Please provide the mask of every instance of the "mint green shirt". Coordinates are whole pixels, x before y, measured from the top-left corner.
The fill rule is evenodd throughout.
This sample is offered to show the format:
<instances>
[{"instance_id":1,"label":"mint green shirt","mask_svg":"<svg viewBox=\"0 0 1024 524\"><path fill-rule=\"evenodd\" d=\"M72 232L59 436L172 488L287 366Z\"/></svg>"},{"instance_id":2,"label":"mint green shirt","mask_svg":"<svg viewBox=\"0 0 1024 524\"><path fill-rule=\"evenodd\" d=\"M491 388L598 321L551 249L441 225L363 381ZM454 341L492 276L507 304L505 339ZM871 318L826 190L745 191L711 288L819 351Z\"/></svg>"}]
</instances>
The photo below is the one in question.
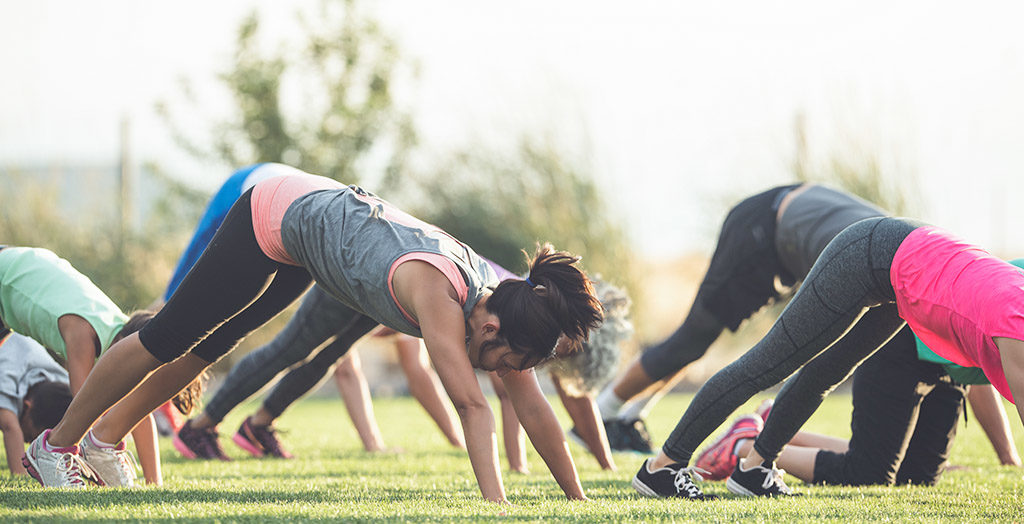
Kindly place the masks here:
<instances>
[{"instance_id":1,"label":"mint green shirt","mask_svg":"<svg viewBox=\"0 0 1024 524\"><path fill-rule=\"evenodd\" d=\"M80 273L68 262L48 250L40 248L6 247L0 250L0 320L13 331L34 339L63 361L67 359L66 347L58 327L58 320L61 316L72 314L82 317L92 326L98 336L102 353L109 347L128 319L114 303L85 276Z\"/></svg>"}]
</instances>

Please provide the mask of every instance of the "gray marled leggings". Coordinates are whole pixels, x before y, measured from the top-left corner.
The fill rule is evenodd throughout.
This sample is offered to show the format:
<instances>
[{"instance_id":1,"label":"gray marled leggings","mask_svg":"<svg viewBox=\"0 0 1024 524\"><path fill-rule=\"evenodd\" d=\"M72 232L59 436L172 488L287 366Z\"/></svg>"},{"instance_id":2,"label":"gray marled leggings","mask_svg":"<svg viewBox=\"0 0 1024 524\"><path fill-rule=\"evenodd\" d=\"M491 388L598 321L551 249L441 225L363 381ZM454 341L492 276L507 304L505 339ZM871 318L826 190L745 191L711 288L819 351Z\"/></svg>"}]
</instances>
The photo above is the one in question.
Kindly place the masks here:
<instances>
[{"instance_id":1,"label":"gray marled leggings","mask_svg":"<svg viewBox=\"0 0 1024 524\"><path fill-rule=\"evenodd\" d=\"M376 321L344 305L323 292L317 285L307 293L296 313L282 331L268 344L251 352L234 366L213 398L205 408L205 414L218 423L233 409L268 383L283 370L307 358L319 347L329 340L334 339L307 362L289 372L265 399L263 406L274 416L279 416L288 406L315 386L338 360L346 354L351 345L378 325Z\"/></svg>"},{"instance_id":2,"label":"gray marled leggings","mask_svg":"<svg viewBox=\"0 0 1024 524\"><path fill-rule=\"evenodd\" d=\"M905 323L897 314L889 270L896 251L907 235L922 224L905 219L880 217L862 220L848 227L833 239L821 254L796 295L765 337L744 355L709 379L700 390L665 443L663 451L676 462L687 463L698 446L741 405L755 394L781 382L803 366L802 372L785 386L777 399L770 418L755 444L755 450L768 461L773 461L785 445L820 405L822 399L854 370L856 366L889 340Z\"/></svg>"}]
</instances>

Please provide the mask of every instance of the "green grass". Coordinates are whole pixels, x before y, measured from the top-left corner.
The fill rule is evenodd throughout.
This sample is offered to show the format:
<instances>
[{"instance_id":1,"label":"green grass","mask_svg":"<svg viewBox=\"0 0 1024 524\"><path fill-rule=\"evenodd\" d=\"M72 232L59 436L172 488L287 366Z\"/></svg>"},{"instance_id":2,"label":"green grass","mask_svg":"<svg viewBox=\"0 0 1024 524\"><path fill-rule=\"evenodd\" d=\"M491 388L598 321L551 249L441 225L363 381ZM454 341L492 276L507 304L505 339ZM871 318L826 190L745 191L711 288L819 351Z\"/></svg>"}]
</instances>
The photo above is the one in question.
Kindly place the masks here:
<instances>
[{"instance_id":1,"label":"green grass","mask_svg":"<svg viewBox=\"0 0 1024 524\"><path fill-rule=\"evenodd\" d=\"M1000 466L977 423L961 426L951 462L965 468L947 472L936 487L852 488L805 486L793 478L789 482L806 496L782 501L729 498L723 482L705 483L706 491L727 496L724 500L707 503L643 499L634 492L628 482L643 458L627 454L616 455L619 472L603 472L582 448L572 445L589 503L567 502L537 455L530 450L530 475L503 474L513 508L482 502L465 454L449 447L421 409L409 398L378 399L374 405L387 442L404 453L364 454L339 400L311 399L296 405L282 420L285 441L300 458L290 461L252 459L224 438L225 447L236 460L227 464L182 460L165 439L162 444L165 487L127 490L92 489L82 492L40 489L33 480L0 476L0 520L21 522L62 521L295 521L324 520L354 522L401 521L424 522L478 521L496 519L522 521L772 521L855 522L871 520L927 522L946 521L1024 521L1024 470ZM848 437L850 405L848 396L832 395L806 429ZM673 394L660 403L648 423L656 439L665 439L690 398ZM253 404L242 406L222 426L223 433L232 433ZM1017 442L1024 442L1019 421L1010 411Z\"/></svg>"}]
</instances>

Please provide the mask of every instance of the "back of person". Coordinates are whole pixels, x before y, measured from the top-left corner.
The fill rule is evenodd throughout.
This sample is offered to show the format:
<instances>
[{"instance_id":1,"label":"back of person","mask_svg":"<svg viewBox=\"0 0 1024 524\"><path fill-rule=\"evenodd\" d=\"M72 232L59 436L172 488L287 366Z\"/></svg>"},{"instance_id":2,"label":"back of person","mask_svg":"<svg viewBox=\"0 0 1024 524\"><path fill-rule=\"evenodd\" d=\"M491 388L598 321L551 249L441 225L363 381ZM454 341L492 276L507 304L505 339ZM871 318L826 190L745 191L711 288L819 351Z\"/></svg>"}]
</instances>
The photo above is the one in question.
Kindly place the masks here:
<instances>
[{"instance_id":1,"label":"back of person","mask_svg":"<svg viewBox=\"0 0 1024 524\"><path fill-rule=\"evenodd\" d=\"M471 249L443 231L404 213L385 201L355 186L341 190L318 191L298 198L289 208L282 221L281 234L283 243L289 253L313 274L317 282L339 300L397 330L417 337L421 336L419 329L400 309L391 292L383 295L379 290L390 289L390 278L397 262L411 254L437 254L454 263L457 274L452 276L457 289L463 288L467 294L462 306L467 315L480 297L484 289L498 285L498 279L491 267ZM345 271L325 271L320 268L345 268ZM391 272L384 272L379 268L391 268Z\"/></svg>"},{"instance_id":2,"label":"back of person","mask_svg":"<svg viewBox=\"0 0 1024 524\"><path fill-rule=\"evenodd\" d=\"M885 211L864 200L852 195L820 185L807 185L793 191L794 195L779 217L775 237L775 245L782 265L800 281L805 277L822 251L837 234L850 225L863 219L888 215Z\"/></svg>"},{"instance_id":3,"label":"back of person","mask_svg":"<svg viewBox=\"0 0 1024 524\"><path fill-rule=\"evenodd\" d=\"M100 343L100 353L109 347L128 319L114 303L85 276L80 273L65 260L43 248L7 247L0 251L0 321L14 331L37 340L60 360L67 359L66 345L58 327L58 318L69 314L76 315L86 320L95 331Z\"/></svg>"}]
</instances>

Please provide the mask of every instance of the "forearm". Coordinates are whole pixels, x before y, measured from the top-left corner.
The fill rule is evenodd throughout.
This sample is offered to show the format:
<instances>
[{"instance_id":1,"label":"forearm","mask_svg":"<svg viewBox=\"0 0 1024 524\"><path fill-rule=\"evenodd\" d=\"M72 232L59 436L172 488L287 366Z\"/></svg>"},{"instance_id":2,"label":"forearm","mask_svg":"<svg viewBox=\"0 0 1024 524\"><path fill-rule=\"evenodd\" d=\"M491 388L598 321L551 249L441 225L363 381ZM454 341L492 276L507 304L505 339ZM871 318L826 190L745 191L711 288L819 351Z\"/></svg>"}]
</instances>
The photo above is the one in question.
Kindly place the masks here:
<instances>
[{"instance_id":1,"label":"forearm","mask_svg":"<svg viewBox=\"0 0 1024 524\"><path fill-rule=\"evenodd\" d=\"M27 473L21 462L21 458L25 450L22 434L20 430L12 430L4 429L3 436L6 458L11 474L18 475L23 475Z\"/></svg>"},{"instance_id":2,"label":"forearm","mask_svg":"<svg viewBox=\"0 0 1024 524\"><path fill-rule=\"evenodd\" d=\"M566 395L561 398L564 405L571 418L576 429L580 436L603 469L610 470L616 469L598 409L595 401L589 396L577 397Z\"/></svg>"},{"instance_id":3,"label":"forearm","mask_svg":"<svg viewBox=\"0 0 1024 524\"><path fill-rule=\"evenodd\" d=\"M340 362L334 373L335 382L344 402L349 416L361 440L365 450L370 452L381 451L385 446L374 415L368 387L364 377L356 364L357 353L353 353Z\"/></svg>"},{"instance_id":4,"label":"forearm","mask_svg":"<svg viewBox=\"0 0 1024 524\"><path fill-rule=\"evenodd\" d=\"M487 500L495 502L507 502L498 463L497 442L493 414L486 404L456 407L458 412L466 439L467 450L482 496Z\"/></svg>"},{"instance_id":5,"label":"forearm","mask_svg":"<svg viewBox=\"0 0 1024 524\"><path fill-rule=\"evenodd\" d=\"M975 417L981 425L998 456L1001 464L1021 466L1021 460L1016 449L1009 425L1009 421L1002 404L1001 397L992 385L973 385L969 387L968 398Z\"/></svg>"},{"instance_id":6,"label":"forearm","mask_svg":"<svg viewBox=\"0 0 1024 524\"><path fill-rule=\"evenodd\" d=\"M21 429L17 415L11 410L4 408L0 408L0 430L3 434L4 447L8 465L12 474L19 475L27 473L21 462L21 458L25 451L24 440L24 435Z\"/></svg>"},{"instance_id":7,"label":"forearm","mask_svg":"<svg viewBox=\"0 0 1024 524\"><path fill-rule=\"evenodd\" d=\"M132 434L140 464L142 468L144 477L147 484L158 486L162 485L162 476L156 428L151 414L144 419L132 430Z\"/></svg>"},{"instance_id":8,"label":"forearm","mask_svg":"<svg viewBox=\"0 0 1024 524\"><path fill-rule=\"evenodd\" d=\"M526 400L514 403L520 416L520 420L531 442L544 461L552 475L568 498L581 500L586 499L568 446L554 412L542 395L539 402Z\"/></svg>"}]
</instances>

